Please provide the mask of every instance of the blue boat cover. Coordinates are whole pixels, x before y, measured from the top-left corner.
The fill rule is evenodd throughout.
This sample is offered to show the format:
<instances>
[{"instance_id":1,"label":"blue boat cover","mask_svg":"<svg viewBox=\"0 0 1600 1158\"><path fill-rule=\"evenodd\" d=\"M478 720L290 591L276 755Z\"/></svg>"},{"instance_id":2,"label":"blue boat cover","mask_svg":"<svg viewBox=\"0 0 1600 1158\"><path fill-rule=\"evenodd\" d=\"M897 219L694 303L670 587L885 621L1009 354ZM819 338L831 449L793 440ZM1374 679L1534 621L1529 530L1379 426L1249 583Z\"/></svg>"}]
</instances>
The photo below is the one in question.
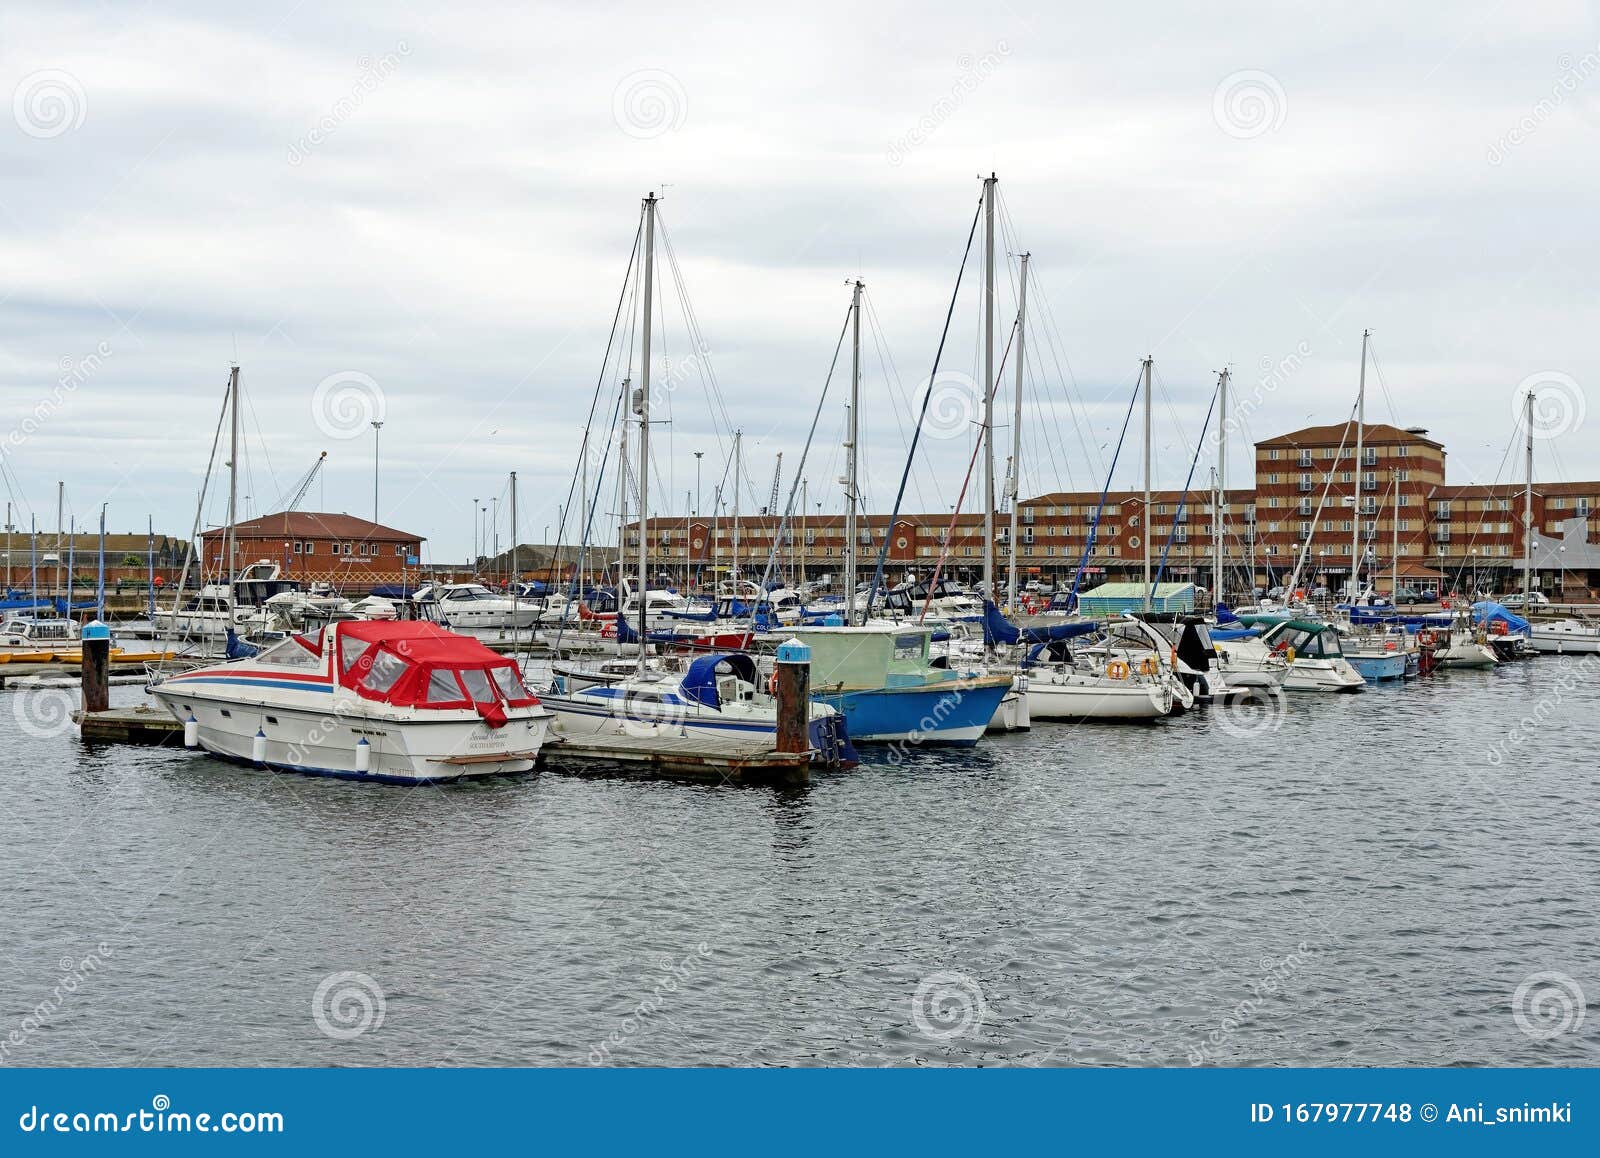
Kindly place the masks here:
<instances>
[{"instance_id":1,"label":"blue boat cover","mask_svg":"<svg viewBox=\"0 0 1600 1158\"><path fill-rule=\"evenodd\" d=\"M1045 628L1019 627L1009 622L991 600L985 599L983 621L985 644L991 646L997 643L1012 644L1020 642L1032 644L1063 640L1092 633L1097 630L1099 625L1093 621L1072 622L1049 626Z\"/></svg>"},{"instance_id":2,"label":"blue boat cover","mask_svg":"<svg viewBox=\"0 0 1600 1158\"><path fill-rule=\"evenodd\" d=\"M1527 634L1531 629L1531 624L1525 619L1512 612L1502 604L1492 601L1482 601L1472 604L1473 617L1476 622L1487 624L1499 621L1505 623L1509 632L1513 634Z\"/></svg>"},{"instance_id":3,"label":"blue boat cover","mask_svg":"<svg viewBox=\"0 0 1600 1158\"><path fill-rule=\"evenodd\" d=\"M732 652L711 654L699 657L692 662L680 685L680 694L686 699L713 709L719 709L721 705L716 686L716 669L726 663L736 677L759 686L759 674L754 658L744 653Z\"/></svg>"},{"instance_id":4,"label":"blue boat cover","mask_svg":"<svg viewBox=\"0 0 1600 1158\"><path fill-rule=\"evenodd\" d=\"M1226 642L1249 638L1255 638L1259 636L1262 629L1258 627L1241 627L1220 628L1212 629L1209 634L1212 640L1216 642Z\"/></svg>"},{"instance_id":5,"label":"blue boat cover","mask_svg":"<svg viewBox=\"0 0 1600 1158\"><path fill-rule=\"evenodd\" d=\"M232 660L250 658L259 654L259 649L239 638L231 626L226 629L225 658Z\"/></svg>"},{"instance_id":6,"label":"blue boat cover","mask_svg":"<svg viewBox=\"0 0 1600 1158\"><path fill-rule=\"evenodd\" d=\"M1240 622L1238 618L1226 604L1219 602L1215 604L1215 612L1218 625Z\"/></svg>"}]
</instances>

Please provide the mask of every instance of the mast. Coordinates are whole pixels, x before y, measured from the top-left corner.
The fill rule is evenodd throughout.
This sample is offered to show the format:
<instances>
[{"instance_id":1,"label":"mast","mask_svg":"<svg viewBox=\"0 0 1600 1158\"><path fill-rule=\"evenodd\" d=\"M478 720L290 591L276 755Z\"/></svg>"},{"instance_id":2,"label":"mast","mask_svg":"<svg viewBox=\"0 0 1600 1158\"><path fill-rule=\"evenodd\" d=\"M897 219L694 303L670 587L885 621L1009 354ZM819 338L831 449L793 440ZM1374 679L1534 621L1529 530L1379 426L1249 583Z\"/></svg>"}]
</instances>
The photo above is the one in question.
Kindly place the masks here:
<instances>
[{"instance_id":1,"label":"mast","mask_svg":"<svg viewBox=\"0 0 1600 1158\"><path fill-rule=\"evenodd\" d=\"M1523 611L1531 610L1530 606L1532 587L1533 541L1532 493L1534 450L1534 412L1535 391L1530 388L1525 398L1524 413L1524 422L1526 434L1526 454L1524 512L1524 560Z\"/></svg>"},{"instance_id":2,"label":"mast","mask_svg":"<svg viewBox=\"0 0 1600 1158\"><path fill-rule=\"evenodd\" d=\"M1151 382L1153 358L1147 355L1144 361L1144 450L1143 473L1143 533L1141 537L1143 564L1143 580L1142 605L1144 610L1150 610L1152 593L1152 563L1150 545L1153 528L1151 520L1152 412Z\"/></svg>"},{"instance_id":3,"label":"mast","mask_svg":"<svg viewBox=\"0 0 1600 1158\"><path fill-rule=\"evenodd\" d=\"M62 566L64 539L64 481L58 481L58 522L55 546L56 563L55 572L55 588L58 593L62 590ZM67 601L70 608L70 590Z\"/></svg>"},{"instance_id":4,"label":"mast","mask_svg":"<svg viewBox=\"0 0 1600 1158\"><path fill-rule=\"evenodd\" d=\"M238 446L240 418L238 401L239 379L239 366L235 364L231 367L229 388L230 430L228 525L224 538L224 562L226 569L228 587L229 607L233 608L236 553L235 525L237 520L237 492Z\"/></svg>"},{"instance_id":5,"label":"mast","mask_svg":"<svg viewBox=\"0 0 1600 1158\"><path fill-rule=\"evenodd\" d=\"M1009 492L1010 506L1010 521L1008 537L1010 560L1007 606L1015 611L1018 596L1019 522L1018 500L1020 489L1021 426L1023 403L1027 278L1030 254L1023 253L1020 258L1016 372L1012 434L1012 447Z\"/></svg>"},{"instance_id":6,"label":"mast","mask_svg":"<svg viewBox=\"0 0 1600 1158\"><path fill-rule=\"evenodd\" d=\"M103 504L100 514L97 565L96 604L96 618L103 621L105 617L105 553L106 531L106 504Z\"/></svg>"},{"instance_id":7,"label":"mast","mask_svg":"<svg viewBox=\"0 0 1600 1158\"><path fill-rule=\"evenodd\" d=\"M512 636L514 641L517 634L517 608L520 577L518 542L517 471L510 471L510 523L511 545L511 577L510 581L512 598Z\"/></svg>"},{"instance_id":8,"label":"mast","mask_svg":"<svg viewBox=\"0 0 1600 1158\"><path fill-rule=\"evenodd\" d=\"M153 531L153 515L147 514L147 572L148 614L153 624L156 607L155 590L154 540Z\"/></svg>"},{"instance_id":9,"label":"mast","mask_svg":"<svg viewBox=\"0 0 1600 1158\"><path fill-rule=\"evenodd\" d=\"M733 457L732 536L732 578L737 582L742 576L740 552L740 499L742 464L742 430L735 430L734 435Z\"/></svg>"},{"instance_id":10,"label":"mast","mask_svg":"<svg viewBox=\"0 0 1600 1158\"><path fill-rule=\"evenodd\" d=\"M1213 604L1223 600L1224 562L1224 521L1227 503L1226 490L1226 470L1228 398L1227 394L1230 371L1226 366L1221 372L1219 382L1219 406L1222 417L1218 431L1218 462L1215 470L1216 494L1213 506Z\"/></svg>"},{"instance_id":11,"label":"mast","mask_svg":"<svg viewBox=\"0 0 1600 1158\"><path fill-rule=\"evenodd\" d=\"M648 496L652 297L653 293L653 261L656 197L652 190L645 200L645 249L641 351L641 385L636 395L635 410L638 415L640 432L639 463L639 536L638 671L642 674L646 665L647 611L649 586L648 569Z\"/></svg>"},{"instance_id":12,"label":"mast","mask_svg":"<svg viewBox=\"0 0 1600 1158\"><path fill-rule=\"evenodd\" d=\"M1354 481L1356 498L1353 521L1349 597L1352 602L1358 598L1359 590L1357 583L1359 568L1360 534L1363 514L1362 497L1365 380L1368 344L1371 330L1364 330L1362 342L1361 363L1358 392Z\"/></svg>"},{"instance_id":13,"label":"mast","mask_svg":"<svg viewBox=\"0 0 1600 1158\"><path fill-rule=\"evenodd\" d=\"M622 574L626 556L626 529L628 513L628 496L627 480L629 469L629 456L628 423L624 409L623 418L619 423L619 461L618 482L619 498L618 503L619 535L616 576L617 602L619 613L622 605ZM631 394L631 378L625 377L622 386L622 404L627 407Z\"/></svg>"},{"instance_id":14,"label":"mast","mask_svg":"<svg viewBox=\"0 0 1600 1158\"><path fill-rule=\"evenodd\" d=\"M804 586L805 581L806 553L809 545L806 539L806 510L808 502L808 480L803 477L801 481L800 528L800 541L797 553L797 572L796 587Z\"/></svg>"},{"instance_id":15,"label":"mast","mask_svg":"<svg viewBox=\"0 0 1600 1158\"><path fill-rule=\"evenodd\" d=\"M994 307L995 303L994 220L994 197L997 178L993 173L985 182L985 262L984 329L983 432L985 507L984 532L984 564L983 573L986 598L993 599L996 592L994 580L994 516L995 506L993 420L994 372Z\"/></svg>"},{"instance_id":16,"label":"mast","mask_svg":"<svg viewBox=\"0 0 1600 1158\"><path fill-rule=\"evenodd\" d=\"M852 622L854 615L854 601L858 575L857 544L857 490L860 378L860 317L863 283L858 279L853 283L852 302L852 370L847 422L845 493L844 558L845 581L843 585L846 604L845 623Z\"/></svg>"}]
</instances>

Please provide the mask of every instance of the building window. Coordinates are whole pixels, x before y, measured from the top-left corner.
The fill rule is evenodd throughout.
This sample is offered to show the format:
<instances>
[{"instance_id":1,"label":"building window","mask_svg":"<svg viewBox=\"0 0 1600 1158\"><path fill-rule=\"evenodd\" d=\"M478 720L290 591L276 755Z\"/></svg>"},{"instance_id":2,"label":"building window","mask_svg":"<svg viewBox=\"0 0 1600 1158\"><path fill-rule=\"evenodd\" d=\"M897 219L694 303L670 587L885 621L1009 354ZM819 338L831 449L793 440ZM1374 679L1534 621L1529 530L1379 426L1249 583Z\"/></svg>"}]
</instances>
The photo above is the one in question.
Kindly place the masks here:
<instances>
[{"instance_id":1,"label":"building window","mask_svg":"<svg viewBox=\"0 0 1600 1158\"><path fill-rule=\"evenodd\" d=\"M302 541L294 541L293 546L293 553L300 554L302 549Z\"/></svg>"},{"instance_id":2,"label":"building window","mask_svg":"<svg viewBox=\"0 0 1600 1158\"><path fill-rule=\"evenodd\" d=\"M1395 449L1396 457L1408 457L1408 447L1405 445L1400 445Z\"/></svg>"}]
</instances>

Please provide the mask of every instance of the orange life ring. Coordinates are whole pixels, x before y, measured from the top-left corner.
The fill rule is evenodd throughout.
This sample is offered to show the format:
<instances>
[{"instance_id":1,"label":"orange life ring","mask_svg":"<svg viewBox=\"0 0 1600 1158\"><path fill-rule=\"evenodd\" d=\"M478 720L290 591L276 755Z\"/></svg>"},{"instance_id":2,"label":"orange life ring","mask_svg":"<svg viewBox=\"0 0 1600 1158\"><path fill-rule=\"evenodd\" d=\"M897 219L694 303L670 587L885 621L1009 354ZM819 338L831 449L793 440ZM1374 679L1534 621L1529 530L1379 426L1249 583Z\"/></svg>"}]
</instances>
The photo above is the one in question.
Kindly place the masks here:
<instances>
[{"instance_id":1,"label":"orange life ring","mask_svg":"<svg viewBox=\"0 0 1600 1158\"><path fill-rule=\"evenodd\" d=\"M1129 672L1128 664L1120 660L1113 660L1107 665L1106 673L1109 678L1116 680L1123 680L1128 678Z\"/></svg>"},{"instance_id":2,"label":"orange life ring","mask_svg":"<svg viewBox=\"0 0 1600 1158\"><path fill-rule=\"evenodd\" d=\"M775 669L769 677L767 688L769 695L776 699L778 690L778 676Z\"/></svg>"}]
</instances>

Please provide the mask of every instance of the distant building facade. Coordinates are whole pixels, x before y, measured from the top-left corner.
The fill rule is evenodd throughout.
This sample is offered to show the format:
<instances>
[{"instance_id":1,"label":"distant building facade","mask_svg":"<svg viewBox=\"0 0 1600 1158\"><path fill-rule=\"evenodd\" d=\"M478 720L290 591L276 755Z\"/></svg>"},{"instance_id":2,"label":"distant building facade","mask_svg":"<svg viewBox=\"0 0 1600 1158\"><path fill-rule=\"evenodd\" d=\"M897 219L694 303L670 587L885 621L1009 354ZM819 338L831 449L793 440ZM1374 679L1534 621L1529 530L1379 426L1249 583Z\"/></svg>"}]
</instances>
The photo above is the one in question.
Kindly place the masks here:
<instances>
[{"instance_id":1,"label":"distant building facade","mask_svg":"<svg viewBox=\"0 0 1600 1158\"><path fill-rule=\"evenodd\" d=\"M234 529L236 566L265 559L279 564L284 578L331 583L341 590L356 590L377 585L401 584L417 576L423 537L344 513L289 512L267 515L240 522ZM202 556L207 575L227 573L224 529L218 527L202 534Z\"/></svg>"}]
</instances>

